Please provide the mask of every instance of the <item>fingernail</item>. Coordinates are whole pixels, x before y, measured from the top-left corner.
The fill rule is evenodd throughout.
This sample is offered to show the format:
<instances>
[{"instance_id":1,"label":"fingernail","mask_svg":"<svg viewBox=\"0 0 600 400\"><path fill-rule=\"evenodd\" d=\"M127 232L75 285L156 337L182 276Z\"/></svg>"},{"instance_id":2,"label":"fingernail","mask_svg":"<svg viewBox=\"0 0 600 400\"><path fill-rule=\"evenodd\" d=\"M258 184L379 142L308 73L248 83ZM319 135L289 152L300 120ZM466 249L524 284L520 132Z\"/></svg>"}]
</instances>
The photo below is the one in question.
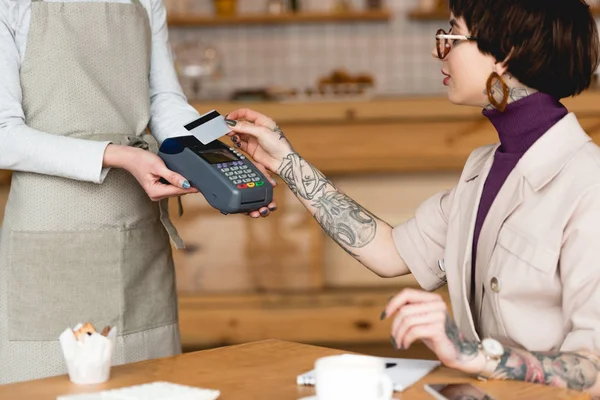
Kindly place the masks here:
<instances>
[{"instance_id":1,"label":"fingernail","mask_svg":"<svg viewBox=\"0 0 600 400\"><path fill-rule=\"evenodd\" d=\"M190 188L190 184L188 180L184 180L182 184L182 186L184 189L188 189Z\"/></svg>"},{"instance_id":2,"label":"fingernail","mask_svg":"<svg viewBox=\"0 0 600 400\"><path fill-rule=\"evenodd\" d=\"M235 142L235 146L239 148L241 147L241 143L237 142L236 144Z\"/></svg>"},{"instance_id":3,"label":"fingernail","mask_svg":"<svg viewBox=\"0 0 600 400\"><path fill-rule=\"evenodd\" d=\"M232 136L231 140L235 143L237 143L239 139L238 138L237 136Z\"/></svg>"},{"instance_id":4,"label":"fingernail","mask_svg":"<svg viewBox=\"0 0 600 400\"><path fill-rule=\"evenodd\" d=\"M278 208L274 206L270 207L269 208L270 211L274 211Z\"/></svg>"},{"instance_id":5,"label":"fingernail","mask_svg":"<svg viewBox=\"0 0 600 400\"><path fill-rule=\"evenodd\" d=\"M259 212L263 215L267 215L269 211L265 209L264 209Z\"/></svg>"},{"instance_id":6,"label":"fingernail","mask_svg":"<svg viewBox=\"0 0 600 400\"><path fill-rule=\"evenodd\" d=\"M225 121L228 125L233 126L234 126L238 123L235 120L225 119Z\"/></svg>"},{"instance_id":7,"label":"fingernail","mask_svg":"<svg viewBox=\"0 0 600 400\"><path fill-rule=\"evenodd\" d=\"M384 320L386 317L386 310L383 310L380 317L380 320Z\"/></svg>"},{"instance_id":8,"label":"fingernail","mask_svg":"<svg viewBox=\"0 0 600 400\"><path fill-rule=\"evenodd\" d=\"M398 350L398 347L394 337L392 337L394 336L390 337L391 342L394 348L394 349Z\"/></svg>"}]
</instances>

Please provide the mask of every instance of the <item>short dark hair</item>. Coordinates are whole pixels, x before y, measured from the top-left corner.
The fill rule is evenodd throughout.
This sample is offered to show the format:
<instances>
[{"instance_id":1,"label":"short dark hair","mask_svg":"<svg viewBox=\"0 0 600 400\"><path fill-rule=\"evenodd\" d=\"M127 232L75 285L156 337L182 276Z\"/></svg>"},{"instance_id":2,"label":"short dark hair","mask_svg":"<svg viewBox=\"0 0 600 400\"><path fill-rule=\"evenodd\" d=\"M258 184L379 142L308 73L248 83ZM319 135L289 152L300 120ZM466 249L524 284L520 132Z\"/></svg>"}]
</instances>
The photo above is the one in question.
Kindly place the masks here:
<instances>
[{"instance_id":1,"label":"short dark hair","mask_svg":"<svg viewBox=\"0 0 600 400\"><path fill-rule=\"evenodd\" d=\"M576 95L589 87L599 62L599 39L597 26L588 4L583 0L450 0L450 9L455 17L464 19L471 35L476 37L479 50L485 54L491 54L499 63L511 55L507 62L507 69L512 75L526 86L552 95L558 99Z\"/></svg>"}]
</instances>

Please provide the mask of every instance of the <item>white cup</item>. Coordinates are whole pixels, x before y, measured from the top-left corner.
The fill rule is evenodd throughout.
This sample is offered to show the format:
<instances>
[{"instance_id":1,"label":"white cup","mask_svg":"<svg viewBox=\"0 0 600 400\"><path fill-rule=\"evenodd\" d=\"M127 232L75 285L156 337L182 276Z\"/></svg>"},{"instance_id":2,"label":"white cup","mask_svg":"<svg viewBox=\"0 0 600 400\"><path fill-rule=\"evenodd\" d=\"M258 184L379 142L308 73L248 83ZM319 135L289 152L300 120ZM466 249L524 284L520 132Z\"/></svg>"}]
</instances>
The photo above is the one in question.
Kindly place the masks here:
<instances>
[{"instance_id":1,"label":"white cup","mask_svg":"<svg viewBox=\"0 0 600 400\"><path fill-rule=\"evenodd\" d=\"M376 357L357 355L340 355L326 357L318 359L315 364L316 384L316 399L321 400L390 400L393 395L393 383L385 371L385 361Z\"/></svg>"}]
</instances>

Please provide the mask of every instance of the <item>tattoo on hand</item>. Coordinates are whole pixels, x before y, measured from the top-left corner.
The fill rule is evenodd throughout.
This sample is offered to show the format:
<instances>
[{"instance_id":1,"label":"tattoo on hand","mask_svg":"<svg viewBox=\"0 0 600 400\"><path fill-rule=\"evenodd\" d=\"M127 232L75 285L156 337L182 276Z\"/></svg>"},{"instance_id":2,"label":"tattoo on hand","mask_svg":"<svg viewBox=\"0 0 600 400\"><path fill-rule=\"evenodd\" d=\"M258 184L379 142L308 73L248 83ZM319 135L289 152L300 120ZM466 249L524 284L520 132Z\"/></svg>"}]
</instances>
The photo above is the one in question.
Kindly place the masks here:
<instances>
[{"instance_id":1,"label":"tattoo on hand","mask_svg":"<svg viewBox=\"0 0 600 400\"><path fill-rule=\"evenodd\" d=\"M464 337L453 320L448 313L446 313L445 326L445 331L447 336L454 345L458 354L459 361L469 361L476 358L479 352L479 342L475 340L469 340Z\"/></svg>"},{"instance_id":2,"label":"tattoo on hand","mask_svg":"<svg viewBox=\"0 0 600 400\"><path fill-rule=\"evenodd\" d=\"M562 387L581 391L590 388L596 383L597 377L600 372L600 364L598 358L593 355L585 355L578 353L560 353L528 352L517 349L506 349L494 374L501 379L511 379Z\"/></svg>"},{"instance_id":3,"label":"tattoo on hand","mask_svg":"<svg viewBox=\"0 0 600 400\"><path fill-rule=\"evenodd\" d=\"M276 126L273 130L280 135L279 137L279 141L280 140L285 138L285 136L283 132L279 126Z\"/></svg>"},{"instance_id":4,"label":"tattoo on hand","mask_svg":"<svg viewBox=\"0 0 600 400\"><path fill-rule=\"evenodd\" d=\"M303 159L296 153L291 153L283 161L277 172L294 194L306 200L311 200L315 211L314 217L328 235L348 253L355 257L359 257L351 250L364 247L376 237L377 223L375 216L346 195L337 190L331 182L319 171Z\"/></svg>"}]
</instances>

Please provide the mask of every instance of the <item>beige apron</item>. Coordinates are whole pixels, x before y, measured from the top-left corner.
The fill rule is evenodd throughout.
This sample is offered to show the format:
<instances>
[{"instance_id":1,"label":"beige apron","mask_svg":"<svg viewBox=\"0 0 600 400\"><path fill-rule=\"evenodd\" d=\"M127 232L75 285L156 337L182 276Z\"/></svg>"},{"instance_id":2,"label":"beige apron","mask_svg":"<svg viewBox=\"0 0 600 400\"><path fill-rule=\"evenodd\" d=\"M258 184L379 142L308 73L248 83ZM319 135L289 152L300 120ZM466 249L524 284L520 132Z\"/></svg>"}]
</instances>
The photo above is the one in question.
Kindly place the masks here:
<instances>
[{"instance_id":1,"label":"beige apron","mask_svg":"<svg viewBox=\"0 0 600 400\"><path fill-rule=\"evenodd\" d=\"M177 300L169 233L179 248L181 244L162 206L150 200L136 180L123 169L111 169L102 185L31 173L16 172L13 177L0 238L0 384L67 373L57 338L63 330L80 322L90 321L99 329L106 325L117 326L119 334L114 361L118 364L173 355L181 352L177 316ZM51 134L112 142L156 150L156 142L145 132L150 116L149 93L149 71L151 40L147 11L139 4L101 3L32 2L31 24L25 59L21 68L22 102L27 125Z\"/></svg>"}]
</instances>

